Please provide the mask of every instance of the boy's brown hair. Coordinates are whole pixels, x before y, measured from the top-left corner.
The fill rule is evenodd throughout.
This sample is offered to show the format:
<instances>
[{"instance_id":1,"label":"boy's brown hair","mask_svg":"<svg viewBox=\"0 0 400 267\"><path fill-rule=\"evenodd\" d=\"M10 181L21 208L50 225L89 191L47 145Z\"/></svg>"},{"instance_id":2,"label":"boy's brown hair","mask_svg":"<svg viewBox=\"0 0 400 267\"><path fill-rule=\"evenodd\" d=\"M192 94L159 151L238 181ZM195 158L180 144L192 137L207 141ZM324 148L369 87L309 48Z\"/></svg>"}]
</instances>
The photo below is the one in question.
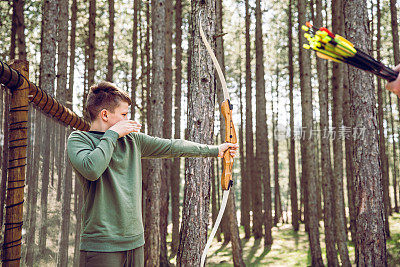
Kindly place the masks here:
<instances>
[{"instance_id":1,"label":"boy's brown hair","mask_svg":"<svg viewBox=\"0 0 400 267\"><path fill-rule=\"evenodd\" d=\"M128 93L123 90L119 89L115 84L105 81L100 82L100 83L92 85L90 88L86 103L86 116L89 121L92 122L95 120L99 113L102 109L106 109L111 112L114 112L115 108L117 108L121 101L127 102L130 106L132 103Z\"/></svg>"}]
</instances>

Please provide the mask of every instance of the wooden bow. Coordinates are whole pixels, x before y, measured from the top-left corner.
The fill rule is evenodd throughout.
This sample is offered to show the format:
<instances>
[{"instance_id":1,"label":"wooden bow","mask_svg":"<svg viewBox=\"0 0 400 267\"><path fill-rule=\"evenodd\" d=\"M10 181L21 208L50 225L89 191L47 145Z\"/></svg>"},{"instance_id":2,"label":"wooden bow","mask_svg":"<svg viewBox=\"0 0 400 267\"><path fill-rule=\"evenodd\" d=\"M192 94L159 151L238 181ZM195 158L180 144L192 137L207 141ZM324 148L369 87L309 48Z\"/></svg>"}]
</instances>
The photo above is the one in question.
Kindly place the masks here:
<instances>
[{"instance_id":1,"label":"wooden bow","mask_svg":"<svg viewBox=\"0 0 400 267\"><path fill-rule=\"evenodd\" d=\"M214 65L217 71L222 87L224 96L224 100L221 105L221 111L223 116L225 120L225 142L232 143L237 143L236 131L235 130L232 119L232 111L233 107L230 101L229 93L228 92L225 77L224 79L223 73L214 53L209 44L207 40L203 31L200 18L199 24L200 35L205 46L212 59ZM223 215L227 202L229 194L230 188L233 184L232 175L232 169L234 160L230 153L230 149L228 149L224 152L223 159L223 172L221 178L221 186L224 191L221 206L216 220L211 233L207 242L205 248L201 257L201 267L205 266L204 265L208 250L214 237L219 225ZM201 19L201 12L200 15Z\"/></svg>"}]
</instances>

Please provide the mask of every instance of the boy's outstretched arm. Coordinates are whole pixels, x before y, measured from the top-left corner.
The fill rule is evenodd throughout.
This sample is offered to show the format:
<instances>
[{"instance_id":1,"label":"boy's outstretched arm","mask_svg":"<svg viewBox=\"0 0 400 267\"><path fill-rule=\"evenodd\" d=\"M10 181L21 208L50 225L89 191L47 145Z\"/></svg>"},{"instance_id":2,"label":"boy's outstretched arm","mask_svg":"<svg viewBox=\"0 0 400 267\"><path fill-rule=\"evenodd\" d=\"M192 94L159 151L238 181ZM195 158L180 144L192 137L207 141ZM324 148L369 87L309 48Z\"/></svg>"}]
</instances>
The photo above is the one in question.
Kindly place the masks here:
<instances>
[{"instance_id":1,"label":"boy's outstretched arm","mask_svg":"<svg viewBox=\"0 0 400 267\"><path fill-rule=\"evenodd\" d=\"M155 137L150 136L145 134L137 134L132 136L137 139L140 145L141 149L142 158L163 158L186 157L215 157L219 156L222 157L225 151L230 148L231 150L230 152L232 156L235 155L238 147L238 145L236 144L225 143L220 145L212 145L200 144L195 142L179 139L166 139Z\"/></svg>"}]
</instances>

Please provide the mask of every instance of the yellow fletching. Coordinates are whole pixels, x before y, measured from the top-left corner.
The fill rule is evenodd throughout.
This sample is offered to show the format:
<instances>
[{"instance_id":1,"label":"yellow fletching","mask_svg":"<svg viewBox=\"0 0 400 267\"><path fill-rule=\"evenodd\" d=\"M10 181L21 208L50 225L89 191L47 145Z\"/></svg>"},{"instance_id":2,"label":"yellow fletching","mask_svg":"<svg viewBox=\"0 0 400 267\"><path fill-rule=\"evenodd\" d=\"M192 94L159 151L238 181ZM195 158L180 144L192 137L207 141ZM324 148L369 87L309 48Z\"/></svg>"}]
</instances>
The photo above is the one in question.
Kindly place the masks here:
<instances>
[{"instance_id":1,"label":"yellow fletching","mask_svg":"<svg viewBox=\"0 0 400 267\"><path fill-rule=\"evenodd\" d=\"M336 38L341 42L343 42L351 46L352 47L354 47L354 45L349 41L343 37L339 35L336 34L335 36L335 40Z\"/></svg>"},{"instance_id":2,"label":"yellow fletching","mask_svg":"<svg viewBox=\"0 0 400 267\"><path fill-rule=\"evenodd\" d=\"M327 43L331 41L331 37L327 36L325 36L322 40L322 42Z\"/></svg>"},{"instance_id":3,"label":"yellow fletching","mask_svg":"<svg viewBox=\"0 0 400 267\"><path fill-rule=\"evenodd\" d=\"M321 33L319 35L323 37L329 36L328 35L328 33L324 31L318 31Z\"/></svg>"},{"instance_id":4,"label":"yellow fletching","mask_svg":"<svg viewBox=\"0 0 400 267\"><path fill-rule=\"evenodd\" d=\"M332 60L332 61L340 63L341 61L329 56L325 54L323 54L319 52L315 53L317 54L317 56L323 59Z\"/></svg>"},{"instance_id":5,"label":"yellow fletching","mask_svg":"<svg viewBox=\"0 0 400 267\"><path fill-rule=\"evenodd\" d=\"M302 30L307 31L305 32L309 31L309 28L307 26L303 25L302 28Z\"/></svg>"}]
</instances>

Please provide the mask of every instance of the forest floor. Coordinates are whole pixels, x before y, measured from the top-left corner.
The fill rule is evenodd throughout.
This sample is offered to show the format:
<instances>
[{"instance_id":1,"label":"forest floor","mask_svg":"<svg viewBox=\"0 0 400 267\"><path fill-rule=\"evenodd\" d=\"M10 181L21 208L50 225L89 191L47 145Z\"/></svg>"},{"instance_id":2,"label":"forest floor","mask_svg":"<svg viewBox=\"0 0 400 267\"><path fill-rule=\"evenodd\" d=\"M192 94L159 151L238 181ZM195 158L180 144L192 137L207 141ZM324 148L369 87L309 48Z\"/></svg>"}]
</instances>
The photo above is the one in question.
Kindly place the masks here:
<instances>
[{"instance_id":1,"label":"forest floor","mask_svg":"<svg viewBox=\"0 0 400 267\"><path fill-rule=\"evenodd\" d=\"M244 229L240 226L240 236L242 240L243 255L246 266L311 266L311 261L307 234L304 229L304 224L300 224L300 230L296 232L292 230L291 224L280 224L272 229L273 243L270 248L264 248L263 239L254 240L254 238L244 240ZM393 213L390 220L391 239L387 240L388 261L389 267L400 266L400 213ZM215 237L208 253L207 266L233 266L233 262L231 244L225 244L218 242ZM49 249L46 256L35 262L34 266L49 267L56 266L56 246L59 233L51 230L49 236L54 237L48 239L48 246L54 249ZM326 264L324 235L322 221L320 224L320 236L323 258ZM69 262L68 266L72 266L73 246L74 239L70 239L69 256ZM354 255L355 251L354 246L350 241L348 245L350 255L350 259L354 266ZM176 264L176 258L170 259L172 264ZM167 241L171 242L171 235L168 235ZM21 266L25 266L23 259ZM50 229L57 229L55 227Z\"/></svg>"},{"instance_id":2,"label":"forest floor","mask_svg":"<svg viewBox=\"0 0 400 267\"><path fill-rule=\"evenodd\" d=\"M265 248L263 239L256 240L253 238L246 240L244 238L244 229L240 227L240 235L242 239L243 256L246 266L311 266L311 260L309 248L308 237L304 229L304 224L301 224L300 230L296 233L292 228L290 224L280 224L272 229L273 243L270 248ZM400 266L400 214L394 214L390 218L391 239L387 241L387 249L389 254L388 259L389 266ZM214 238L214 241L211 246L208 253L207 266L233 266L233 261L230 243L226 245ZM321 224L320 233L321 247L325 264L326 264L324 235L322 222ZM351 262L354 263L355 259L355 252L354 245L348 241L348 246Z\"/></svg>"}]
</instances>

